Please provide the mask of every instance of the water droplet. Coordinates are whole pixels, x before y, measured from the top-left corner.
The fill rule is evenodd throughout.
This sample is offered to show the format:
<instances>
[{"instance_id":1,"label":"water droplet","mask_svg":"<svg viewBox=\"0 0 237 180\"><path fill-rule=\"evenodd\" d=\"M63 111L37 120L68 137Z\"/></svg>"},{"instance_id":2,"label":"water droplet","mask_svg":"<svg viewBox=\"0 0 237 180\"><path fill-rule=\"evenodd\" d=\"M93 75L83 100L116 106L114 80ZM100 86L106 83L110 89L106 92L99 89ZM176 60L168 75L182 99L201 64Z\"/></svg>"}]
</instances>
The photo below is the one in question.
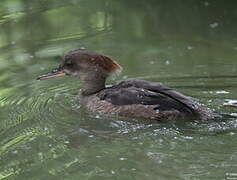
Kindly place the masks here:
<instances>
[{"instance_id":1,"label":"water droplet","mask_svg":"<svg viewBox=\"0 0 237 180\"><path fill-rule=\"evenodd\" d=\"M115 170L114 172L112 169L111 174L115 174Z\"/></svg>"},{"instance_id":2,"label":"water droplet","mask_svg":"<svg viewBox=\"0 0 237 180\"><path fill-rule=\"evenodd\" d=\"M152 65L154 64L154 61L152 61L148 62Z\"/></svg>"},{"instance_id":3,"label":"water droplet","mask_svg":"<svg viewBox=\"0 0 237 180\"><path fill-rule=\"evenodd\" d=\"M170 63L170 60L166 60L165 63L167 65L171 64Z\"/></svg>"},{"instance_id":4,"label":"water droplet","mask_svg":"<svg viewBox=\"0 0 237 180\"><path fill-rule=\"evenodd\" d=\"M186 136L183 138L188 139L192 139L194 138L190 136Z\"/></svg>"},{"instance_id":5,"label":"water droplet","mask_svg":"<svg viewBox=\"0 0 237 180\"><path fill-rule=\"evenodd\" d=\"M32 135L32 132L27 132L26 135L28 136Z\"/></svg>"},{"instance_id":6,"label":"water droplet","mask_svg":"<svg viewBox=\"0 0 237 180\"><path fill-rule=\"evenodd\" d=\"M237 117L237 113L231 113L230 115L234 117Z\"/></svg>"},{"instance_id":7,"label":"water droplet","mask_svg":"<svg viewBox=\"0 0 237 180\"><path fill-rule=\"evenodd\" d=\"M229 92L222 90L214 92L217 94L229 94Z\"/></svg>"},{"instance_id":8,"label":"water droplet","mask_svg":"<svg viewBox=\"0 0 237 180\"><path fill-rule=\"evenodd\" d=\"M15 150L11 152L14 154L17 154L18 152L19 151Z\"/></svg>"},{"instance_id":9,"label":"water droplet","mask_svg":"<svg viewBox=\"0 0 237 180\"><path fill-rule=\"evenodd\" d=\"M189 50L192 50L194 48L191 46L187 46L188 51Z\"/></svg>"},{"instance_id":10,"label":"water droplet","mask_svg":"<svg viewBox=\"0 0 237 180\"><path fill-rule=\"evenodd\" d=\"M216 22L212 23L209 25L211 28L215 28L219 26L220 25Z\"/></svg>"},{"instance_id":11,"label":"water droplet","mask_svg":"<svg viewBox=\"0 0 237 180\"><path fill-rule=\"evenodd\" d=\"M96 115L95 118L99 119L101 117L98 115Z\"/></svg>"},{"instance_id":12,"label":"water droplet","mask_svg":"<svg viewBox=\"0 0 237 180\"><path fill-rule=\"evenodd\" d=\"M237 100L228 100L228 102L226 103L233 104L237 104Z\"/></svg>"},{"instance_id":13,"label":"water droplet","mask_svg":"<svg viewBox=\"0 0 237 180\"><path fill-rule=\"evenodd\" d=\"M204 4L204 6L207 6L205 7L209 6L209 2L205 1Z\"/></svg>"},{"instance_id":14,"label":"water droplet","mask_svg":"<svg viewBox=\"0 0 237 180\"><path fill-rule=\"evenodd\" d=\"M11 45L15 45L16 43L16 41L12 41L11 44Z\"/></svg>"},{"instance_id":15,"label":"water droplet","mask_svg":"<svg viewBox=\"0 0 237 180\"><path fill-rule=\"evenodd\" d=\"M122 161L128 159L126 158L122 157L118 159Z\"/></svg>"}]
</instances>

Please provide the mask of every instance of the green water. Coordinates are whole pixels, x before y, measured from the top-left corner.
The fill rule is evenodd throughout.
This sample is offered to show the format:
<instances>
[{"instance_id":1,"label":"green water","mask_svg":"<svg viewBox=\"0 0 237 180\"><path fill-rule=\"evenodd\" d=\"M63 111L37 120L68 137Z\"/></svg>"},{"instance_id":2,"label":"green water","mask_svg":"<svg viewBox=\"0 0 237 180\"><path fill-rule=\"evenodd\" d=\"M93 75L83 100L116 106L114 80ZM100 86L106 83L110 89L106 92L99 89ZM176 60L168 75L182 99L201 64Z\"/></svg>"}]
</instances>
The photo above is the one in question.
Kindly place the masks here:
<instances>
[{"instance_id":1,"label":"green water","mask_svg":"<svg viewBox=\"0 0 237 180\"><path fill-rule=\"evenodd\" d=\"M208 1L182 0L148 0L144 1L132 0L47 0L1 0L0 5L0 180L53 180L57 179L70 180L108 180L112 179L123 180L190 179L224 179L237 178L237 108L223 105L231 104L232 100L237 100L237 13L236 9L237 1L212 0ZM37 76L50 70L58 65L63 54L69 50L83 47L106 54L114 58L125 68L120 76L110 79L108 83L112 84L124 79L136 77L142 79L161 82L197 99L216 112L223 114L222 118L209 121L178 121L157 123L153 124L115 117L111 118L91 114L82 110L77 95L81 86L81 82L74 78L68 77L45 81L35 81Z\"/></svg>"}]
</instances>

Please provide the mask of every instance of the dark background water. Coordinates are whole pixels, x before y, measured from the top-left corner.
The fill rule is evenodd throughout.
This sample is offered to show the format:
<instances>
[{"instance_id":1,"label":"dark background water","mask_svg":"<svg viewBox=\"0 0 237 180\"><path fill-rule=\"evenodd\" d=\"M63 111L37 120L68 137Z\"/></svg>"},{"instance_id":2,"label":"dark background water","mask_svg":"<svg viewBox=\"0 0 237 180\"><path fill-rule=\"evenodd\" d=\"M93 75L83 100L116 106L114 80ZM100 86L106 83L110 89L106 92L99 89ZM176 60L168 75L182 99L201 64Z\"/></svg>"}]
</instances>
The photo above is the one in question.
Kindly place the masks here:
<instances>
[{"instance_id":1,"label":"dark background water","mask_svg":"<svg viewBox=\"0 0 237 180\"><path fill-rule=\"evenodd\" d=\"M237 10L237 1L211 0L204 1L190 0L148 0L144 1L130 0L71 0L67 1L59 0L42 1L22 0L1 0L0 5L0 179L97 179L121 179L125 180L162 179L220 179L237 178L237 108L230 106L226 106L237 100ZM114 58L125 68L120 76L110 79L109 83L114 83L120 80L137 77L143 79L161 82L197 99L202 103L217 112L223 114L223 118L206 122L200 121L192 121L188 122L180 121L152 124L117 117L107 118L85 112L81 108L77 95L82 83L74 78L63 78L39 82L35 80L38 75L48 71L58 65L64 52L83 47L106 54Z\"/></svg>"}]
</instances>

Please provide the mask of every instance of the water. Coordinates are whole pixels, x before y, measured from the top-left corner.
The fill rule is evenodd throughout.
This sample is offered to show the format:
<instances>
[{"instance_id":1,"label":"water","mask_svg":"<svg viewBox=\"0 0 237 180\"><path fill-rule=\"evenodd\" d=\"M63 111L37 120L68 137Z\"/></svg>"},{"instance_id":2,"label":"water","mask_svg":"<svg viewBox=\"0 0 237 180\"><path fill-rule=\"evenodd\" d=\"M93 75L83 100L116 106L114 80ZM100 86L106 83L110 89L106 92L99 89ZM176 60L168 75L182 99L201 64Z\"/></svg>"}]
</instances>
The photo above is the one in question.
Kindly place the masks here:
<instances>
[{"instance_id":1,"label":"water","mask_svg":"<svg viewBox=\"0 0 237 180\"><path fill-rule=\"evenodd\" d=\"M224 179L237 178L237 110L235 105L237 98L237 66L236 1L189 1L185 2L175 1L123 1L110 0L32 1L19 1L13 0L0 2L0 136L0 180L23 179L39 180L44 179L122 179L126 180L161 179ZM161 82L197 99L202 103L217 112L223 114L222 118L209 121L182 121L155 123L151 124L147 121L141 122L131 119L115 117L111 118L89 113L82 108L77 95L82 83L74 78L69 77L39 82L35 80L37 76L52 69L57 66L65 52L79 47L83 47L109 55L118 61L124 68L123 73L119 76L110 79L108 83L112 84L124 79L136 77L148 80Z\"/></svg>"}]
</instances>

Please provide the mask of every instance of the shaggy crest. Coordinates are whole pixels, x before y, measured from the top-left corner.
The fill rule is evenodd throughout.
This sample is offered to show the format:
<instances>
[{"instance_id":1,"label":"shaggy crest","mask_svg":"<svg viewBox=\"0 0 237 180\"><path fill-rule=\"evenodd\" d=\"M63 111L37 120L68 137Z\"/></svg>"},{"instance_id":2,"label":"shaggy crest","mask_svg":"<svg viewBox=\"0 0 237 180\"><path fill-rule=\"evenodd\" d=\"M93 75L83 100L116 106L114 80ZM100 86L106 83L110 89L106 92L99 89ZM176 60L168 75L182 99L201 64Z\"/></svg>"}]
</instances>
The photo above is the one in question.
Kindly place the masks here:
<instances>
[{"instance_id":1,"label":"shaggy crest","mask_svg":"<svg viewBox=\"0 0 237 180\"><path fill-rule=\"evenodd\" d=\"M67 53L64 58L65 60L70 59L78 60L82 63L87 63L85 64L97 66L101 68L105 71L107 75L118 74L124 69L116 62L109 57L98 53L89 51L85 49L77 49Z\"/></svg>"}]
</instances>

